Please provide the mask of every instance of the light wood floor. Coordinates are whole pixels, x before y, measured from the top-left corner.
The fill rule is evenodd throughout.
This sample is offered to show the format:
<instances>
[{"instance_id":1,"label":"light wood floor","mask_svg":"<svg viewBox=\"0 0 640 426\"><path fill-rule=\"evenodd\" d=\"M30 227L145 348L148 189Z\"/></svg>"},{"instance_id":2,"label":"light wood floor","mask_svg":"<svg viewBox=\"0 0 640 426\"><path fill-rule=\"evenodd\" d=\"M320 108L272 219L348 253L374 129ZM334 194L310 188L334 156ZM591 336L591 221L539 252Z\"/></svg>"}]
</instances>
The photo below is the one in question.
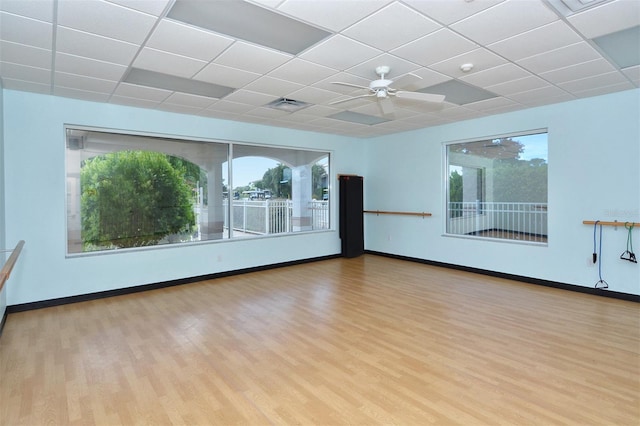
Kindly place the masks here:
<instances>
[{"instance_id":1,"label":"light wood floor","mask_svg":"<svg viewBox=\"0 0 640 426\"><path fill-rule=\"evenodd\" d=\"M640 304L559 290L369 255L353 259L338 259L242 275L125 296L9 315L0 343L0 425L70 424L75 425L108 424L268 425L275 424L327 425L360 424L425 425L429 424L496 425L640 425Z\"/></svg>"}]
</instances>

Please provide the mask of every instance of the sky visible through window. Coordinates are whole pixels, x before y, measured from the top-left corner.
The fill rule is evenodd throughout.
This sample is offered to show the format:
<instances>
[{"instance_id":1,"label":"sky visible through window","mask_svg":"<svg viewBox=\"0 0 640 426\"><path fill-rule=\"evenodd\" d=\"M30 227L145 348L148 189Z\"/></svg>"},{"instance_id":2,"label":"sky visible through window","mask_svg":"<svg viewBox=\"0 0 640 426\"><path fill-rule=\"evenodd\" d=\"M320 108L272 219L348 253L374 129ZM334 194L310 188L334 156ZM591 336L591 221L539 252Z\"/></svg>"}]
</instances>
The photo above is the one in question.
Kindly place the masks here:
<instances>
[{"instance_id":1,"label":"sky visible through window","mask_svg":"<svg viewBox=\"0 0 640 426\"><path fill-rule=\"evenodd\" d=\"M524 152L520 154L520 159L527 161L536 158L544 159L548 163L547 133L536 134L523 136L513 137L513 139L525 144Z\"/></svg>"},{"instance_id":2,"label":"sky visible through window","mask_svg":"<svg viewBox=\"0 0 640 426\"><path fill-rule=\"evenodd\" d=\"M248 186L252 182L263 179L264 174L268 169L276 167L278 163L277 161L263 157L243 157L234 159L233 164L233 188Z\"/></svg>"}]
</instances>

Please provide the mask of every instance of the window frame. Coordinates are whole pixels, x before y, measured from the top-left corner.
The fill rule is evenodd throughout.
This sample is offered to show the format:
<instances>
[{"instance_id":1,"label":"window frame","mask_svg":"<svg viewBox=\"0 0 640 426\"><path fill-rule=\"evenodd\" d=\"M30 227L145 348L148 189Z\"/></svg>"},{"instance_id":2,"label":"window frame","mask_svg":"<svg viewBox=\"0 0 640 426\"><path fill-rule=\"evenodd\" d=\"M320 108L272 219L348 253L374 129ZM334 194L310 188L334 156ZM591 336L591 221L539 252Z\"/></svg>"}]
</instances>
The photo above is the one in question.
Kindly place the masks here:
<instances>
[{"instance_id":1,"label":"window frame","mask_svg":"<svg viewBox=\"0 0 640 426\"><path fill-rule=\"evenodd\" d=\"M326 149L317 149L304 147L256 143L223 139L161 133L71 124L63 124L65 193L64 210L65 224L64 233L65 257L70 258L88 256L96 256L127 252L173 248L205 244L213 244L260 238L269 238L299 235L305 233L317 233L335 231L335 222L333 211L331 173L333 151ZM222 228L226 236L219 239L210 239L198 241L188 241L149 245L137 247L113 248L89 251L69 251L73 240L70 236L70 180L68 135L70 131L91 132L156 139L161 139L169 142L202 144L207 143L223 144L227 146L226 160L222 163L226 165L226 178L225 183L229 188L229 194L235 186L233 176L234 147L241 147L246 150L255 147L259 151L264 149L273 150L305 151L311 153L323 154L326 159L326 183L330 198L326 201L327 227L322 229L314 229L284 232L270 234L246 236L241 238L233 236L233 215L231 214L233 201L229 195L225 215L228 220L228 228ZM81 215L80 190L80 178L77 177L77 210ZM153 152L158 152L170 155L162 151L149 149ZM80 236L80 244L83 244Z\"/></svg>"},{"instance_id":2,"label":"window frame","mask_svg":"<svg viewBox=\"0 0 640 426\"><path fill-rule=\"evenodd\" d=\"M546 134L546 165L549 165L549 128L536 128L534 129L502 133L494 135L467 138L458 140L446 141L442 143L442 194L443 194L441 206L442 210L442 226L443 231L442 236L455 238L459 238L472 240L497 242L513 244L530 245L544 247L548 246L548 194L546 203L541 203L531 202L531 204L545 204L545 212L544 227L547 233L543 235L545 241L539 241L525 240L458 233L450 232L450 170L449 147L454 145L477 142L491 141L503 138L510 138L515 139L519 137ZM486 201L487 191L486 185L482 187L482 205ZM547 195L549 190L548 170L547 168L546 184ZM482 167L482 180L486 178L486 170Z\"/></svg>"}]
</instances>

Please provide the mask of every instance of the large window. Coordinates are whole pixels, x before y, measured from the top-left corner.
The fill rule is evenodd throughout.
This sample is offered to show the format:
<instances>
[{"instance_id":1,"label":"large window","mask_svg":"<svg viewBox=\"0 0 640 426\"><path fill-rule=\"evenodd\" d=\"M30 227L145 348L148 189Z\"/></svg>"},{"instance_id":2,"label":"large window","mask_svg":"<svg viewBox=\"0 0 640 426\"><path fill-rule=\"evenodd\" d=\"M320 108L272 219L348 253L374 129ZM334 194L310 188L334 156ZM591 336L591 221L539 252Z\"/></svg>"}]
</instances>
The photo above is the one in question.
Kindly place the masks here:
<instances>
[{"instance_id":1,"label":"large window","mask_svg":"<svg viewBox=\"0 0 640 426\"><path fill-rule=\"evenodd\" d=\"M126 134L70 127L66 129L67 217L67 250L69 254L163 245L329 229L329 207L328 186L329 156L327 152L237 144L215 141L199 141Z\"/></svg>"},{"instance_id":2,"label":"large window","mask_svg":"<svg viewBox=\"0 0 640 426\"><path fill-rule=\"evenodd\" d=\"M502 136L488 139L446 144L447 178L446 230L447 234L499 239L505 239L537 243L546 243L548 239L547 228L547 132L537 132L526 134Z\"/></svg>"}]
</instances>

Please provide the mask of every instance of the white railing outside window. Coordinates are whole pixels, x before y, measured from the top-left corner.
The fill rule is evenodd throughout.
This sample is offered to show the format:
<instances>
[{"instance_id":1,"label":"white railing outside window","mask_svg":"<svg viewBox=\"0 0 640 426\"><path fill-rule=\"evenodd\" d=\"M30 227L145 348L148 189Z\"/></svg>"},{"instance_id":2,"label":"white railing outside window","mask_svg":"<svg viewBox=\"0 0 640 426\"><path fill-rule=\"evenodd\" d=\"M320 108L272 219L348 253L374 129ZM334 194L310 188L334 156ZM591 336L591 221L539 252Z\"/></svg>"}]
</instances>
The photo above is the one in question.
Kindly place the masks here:
<instances>
[{"instance_id":1,"label":"white railing outside window","mask_svg":"<svg viewBox=\"0 0 640 426\"><path fill-rule=\"evenodd\" d=\"M256 201L241 199L243 200L233 200L232 204L233 224L234 231L250 234L260 235L275 234L293 232L292 224L293 204L292 200L270 200ZM329 229L329 216L328 201L319 201L313 200L308 203L308 212L311 216L312 230L318 230ZM228 214L228 200L224 200L225 215L224 228L228 229L229 225Z\"/></svg>"},{"instance_id":2,"label":"white railing outside window","mask_svg":"<svg viewBox=\"0 0 640 426\"><path fill-rule=\"evenodd\" d=\"M547 242L547 203L518 203L496 202L449 202L448 207L447 234L483 236L485 237L537 242Z\"/></svg>"}]
</instances>

